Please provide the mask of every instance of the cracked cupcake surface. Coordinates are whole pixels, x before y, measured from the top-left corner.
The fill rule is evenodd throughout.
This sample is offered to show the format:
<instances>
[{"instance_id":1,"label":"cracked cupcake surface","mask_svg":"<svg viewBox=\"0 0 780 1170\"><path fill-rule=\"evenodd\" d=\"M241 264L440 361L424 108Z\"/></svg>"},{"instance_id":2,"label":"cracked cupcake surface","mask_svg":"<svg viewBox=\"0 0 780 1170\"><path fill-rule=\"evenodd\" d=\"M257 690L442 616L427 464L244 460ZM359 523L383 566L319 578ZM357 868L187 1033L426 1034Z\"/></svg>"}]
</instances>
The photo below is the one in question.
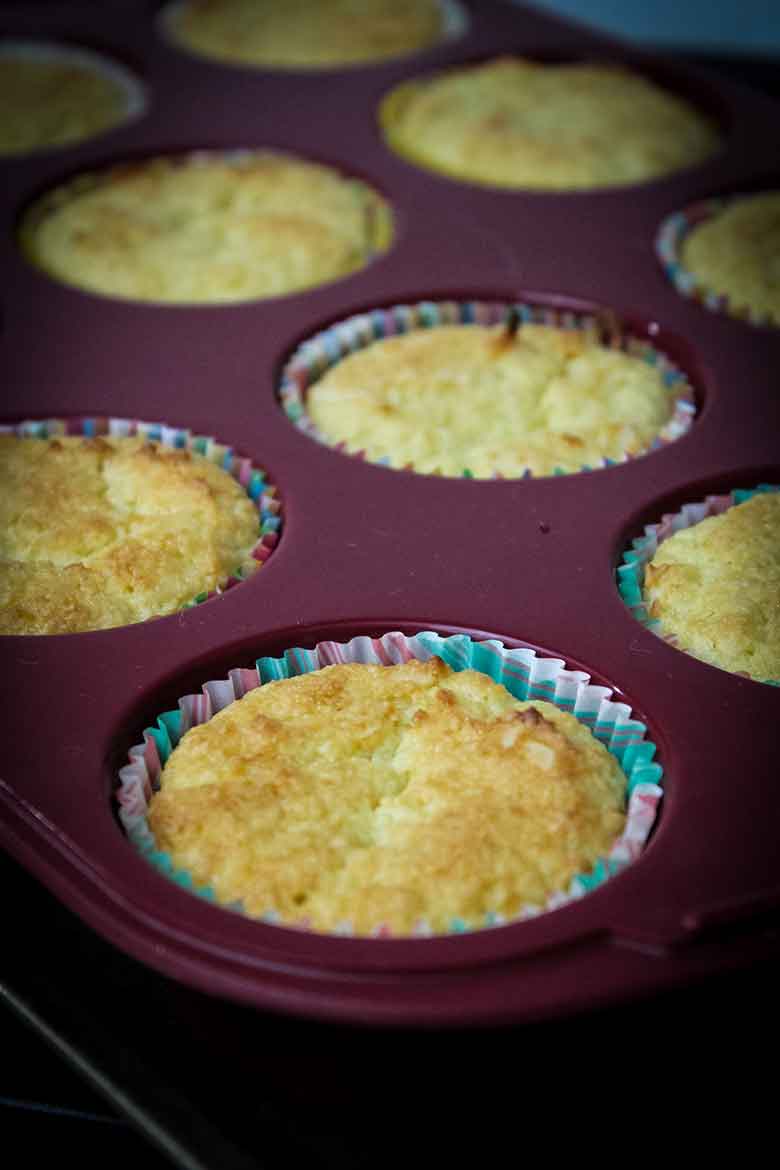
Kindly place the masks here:
<instances>
[{"instance_id":1,"label":"cracked cupcake surface","mask_svg":"<svg viewBox=\"0 0 780 1170\"><path fill-rule=\"evenodd\" d=\"M246 574L258 567L250 555L259 537L259 513L237 482L203 456L136 438L20 438L0 435L0 634L69 633L125 625L183 608L199 594L220 587L239 567Z\"/></svg>"},{"instance_id":2,"label":"cracked cupcake surface","mask_svg":"<svg viewBox=\"0 0 780 1170\"><path fill-rule=\"evenodd\" d=\"M557 190L598 188L646 181L701 162L720 149L720 137L710 121L681 98L620 66L585 63L554 65L505 56L478 65L467 65L403 83L384 98L379 119L390 146L416 164L454 178L500 187Z\"/></svg>"},{"instance_id":3,"label":"cracked cupcake surface","mask_svg":"<svg viewBox=\"0 0 780 1170\"><path fill-rule=\"evenodd\" d=\"M717 515L681 530L662 542L645 570L644 593L651 617L660 621L663 634L673 639L679 648L712 665L761 680L780 680L780 492L762 493Z\"/></svg>"},{"instance_id":4,"label":"cracked cupcake surface","mask_svg":"<svg viewBox=\"0 0 780 1170\"><path fill-rule=\"evenodd\" d=\"M388 459L394 467L412 466L418 472L459 476L467 469L474 477L519 476L528 468L535 475L550 475L557 469L573 472L608 459L618 461L647 450L674 412L677 390L667 385L659 368L635 356L601 345L593 332L524 323L513 335L505 326L446 325L379 340L339 360L307 391L306 412L326 441L354 453L362 451L372 460Z\"/></svg>"},{"instance_id":5,"label":"cracked cupcake surface","mask_svg":"<svg viewBox=\"0 0 780 1170\"><path fill-rule=\"evenodd\" d=\"M360 268L388 245L391 233L389 212L382 199L364 184L327 167L287 155L260 151L228 155L212 154L154 158L81 177L49 193L30 208L22 224L22 246L29 259L51 277L89 291L134 300L168 303L228 303L283 295L337 279Z\"/></svg>"},{"instance_id":6,"label":"cracked cupcake surface","mask_svg":"<svg viewBox=\"0 0 780 1170\"><path fill-rule=\"evenodd\" d=\"M624 827L625 776L613 756L572 716L545 702L515 700L504 687L472 669L457 673L437 659L388 667L359 664L336 665L257 688L184 736L162 769L161 788L152 798L148 822L158 845L199 884L210 884L221 903L238 903L251 915L277 914L281 921L336 932L347 922L356 934L369 934L381 924L402 935L424 920L434 931L447 931L454 920L484 926L485 914L517 915L527 906L539 907L607 852Z\"/></svg>"}]
</instances>

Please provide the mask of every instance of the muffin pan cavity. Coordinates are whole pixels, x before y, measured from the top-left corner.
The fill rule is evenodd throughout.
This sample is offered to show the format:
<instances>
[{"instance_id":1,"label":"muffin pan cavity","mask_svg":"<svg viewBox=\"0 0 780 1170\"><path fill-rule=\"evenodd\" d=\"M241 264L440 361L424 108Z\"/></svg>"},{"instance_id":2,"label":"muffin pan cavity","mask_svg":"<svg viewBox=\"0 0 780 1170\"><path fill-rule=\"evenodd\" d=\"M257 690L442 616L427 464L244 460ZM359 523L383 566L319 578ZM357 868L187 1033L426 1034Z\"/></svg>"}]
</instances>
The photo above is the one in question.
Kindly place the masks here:
<instances>
[{"instance_id":1,"label":"muffin pan cavity","mask_svg":"<svg viewBox=\"0 0 780 1170\"><path fill-rule=\"evenodd\" d=\"M656 450L688 433L697 412L694 391L684 372L663 351L656 329L645 327L640 335L608 309L583 313L551 304L453 300L418 302L367 311L334 324L299 345L283 368L278 396L286 415L301 432L340 451L390 467L464 478L522 478L606 467ZM309 395L324 375L357 352L373 347L374 365L363 364L324 395L318 408L325 422L318 425L307 406ZM641 436L631 429L632 415L614 402L628 392L636 401L651 393L657 401L658 425ZM587 388L580 392L589 359L605 366L595 378L611 379L612 391L600 404ZM375 345L415 333L425 346ZM492 411L501 419L500 433L487 429ZM515 366L503 368L510 352L517 357ZM585 461L577 450L591 450L596 457ZM458 416L469 419L465 429L453 425ZM437 388L427 395L426 376ZM624 354L630 363L607 355ZM426 330L433 346L420 336ZM621 450L621 439L632 445Z\"/></svg>"},{"instance_id":2,"label":"muffin pan cavity","mask_svg":"<svg viewBox=\"0 0 780 1170\"><path fill-rule=\"evenodd\" d=\"M102 135L142 116L147 110L149 98L144 84L125 66L85 47L51 41L2 38L0 42L0 91L3 109L3 129L0 135L0 156L9 160L52 150L61 150Z\"/></svg>"},{"instance_id":3,"label":"muffin pan cavity","mask_svg":"<svg viewBox=\"0 0 780 1170\"><path fill-rule=\"evenodd\" d=\"M264 469L281 488L281 543L258 574L207 602L161 618L73 636L0 637L6 732L0 798L0 842L77 914L115 945L179 983L253 1007L356 1023L454 1025L538 1020L651 994L777 953L777 943L752 918L771 909L780 883L776 762L780 689L702 663L641 626L619 595L614 574L623 551L664 515L736 488L778 483L780 332L703 312L665 278L653 248L663 218L709 196L769 189L780 108L770 99L704 71L671 64L517 5L488 0L467 5L467 31L412 55L345 69L231 68L177 49L160 32L158 5L74 3L6 7L6 36L100 45L143 77L154 102L119 136L15 160L0 194L0 265L5 273L1 346L6 430L21 420L59 420L67 434L113 419L167 420L158 437L213 436L213 451L240 468ZM510 662L532 650L537 663L557 659L646 729L664 775L660 812L640 855L585 896L520 921L425 937L347 937L256 920L183 890L136 850L119 824L115 796L119 771L159 718L208 686L292 650L398 633L408 639L426 633L506 646ZM556 322L578 343L589 329L613 358L635 353L644 371L668 380L672 408L637 458L583 459L565 475L488 467L482 479L465 459L439 475L383 450L353 457L317 439L307 415L312 392L379 345L444 335L446 328L488 324L499 347ZM205 272L201 300L131 302L119 292L85 295L25 259L17 237L20 207L43 226L96 190L95 182L162 158L196 166L196 158L240 159L267 151L329 167L353 206L369 188L377 215L358 217L370 244L347 276L240 303L205 303ZM668 89L718 123L723 145L707 161L642 184L574 193L500 189L447 179L406 162L385 145L376 120L383 97L405 81L506 55L534 60L616 62ZM498 424L490 397L477 410L483 432ZM181 283L173 250L164 250L164 274ZM89 238L98 254L107 237L94 225ZM225 206L241 206L237 188Z\"/></svg>"},{"instance_id":4,"label":"muffin pan cavity","mask_svg":"<svg viewBox=\"0 0 780 1170\"><path fill-rule=\"evenodd\" d=\"M24 462L15 463L12 445L2 449L9 470L1 469L7 510L2 589L3 606L2 629L5 634L76 634L125 624L150 618L199 605L253 576L271 556L280 535L283 509L277 488L253 462L212 437L158 423L116 418L73 417L66 419L29 420L13 425L0 425L0 436L48 445L51 458L67 458L67 472L51 470L32 457L23 484L18 481ZM189 507L201 517L200 542L214 551L204 559L203 572L206 587L183 604L170 604L171 574L186 571L178 540L191 541ZM68 491L66 476L83 484L70 503L82 516L80 532L73 531L69 516L59 513L47 493ZM253 534L240 560L229 571L220 569L228 560L221 551L223 539L236 546L235 530ZM95 607L74 601L87 580L96 597ZM212 528L213 514L232 526L230 536ZM230 488L228 477L236 482L251 504L238 509L242 493ZM114 597L117 590L131 598L124 606ZM191 542L183 556L195 558L197 549ZM84 465L78 464L79 440L83 440ZM151 493L143 496L144 481L153 485ZM39 494L45 509L36 507L34 495ZM122 446L125 440L136 440L131 449ZM59 597L61 612L50 601ZM37 612L46 601L44 618ZM35 493L36 475L41 491ZM179 598L187 592L178 586Z\"/></svg>"},{"instance_id":5,"label":"muffin pan cavity","mask_svg":"<svg viewBox=\"0 0 780 1170\"><path fill-rule=\"evenodd\" d=\"M176 49L224 66L284 70L331 70L370 65L406 58L462 37L469 27L468 9L457 0L394 0L368 0L359 7L336 0L300 0L294 5L280 6L272 1L225 0L213 5L203 21L193 0L174 0L163 7L158 16L158 32Z\"/></svg>"},{"instance_id":6,"label":"muffin pan cavity","mask_svg":"<svg viewBox=\"0 0 780 1170\"><path fill-rule=\"evenodd\" d=\"M236 703L265 684L311 675L332 666L353 668L350 679L358 678L354 666L389 667L440 660L452 672L470 671L469 680L479 675L498 683L513 699L542 701L546 706L507 709L499 727L492 707L481 712L485 736L483 751L498 732L504 736L496 759L502 758L507 735L514 742L531 722L530 742L538 726L545 731L538 744L534 741L528 751L543 757L542 764L553 757L552 748L588 755L589 767L607 770L610 786L620 784L610 794L609 816L616 827L604 833L610 844L586 872L571 874L562 888L549 890L543 903L534 898L526 905L516 896L485 893L485 907L475 914L472 895L462 889L476 879L466 858L464 874L455 881L449 905L445 896L434 928L422 910L404 931L379 917L367 921L365 907L359 931L350 919L338 920L335 934L366 934L381 939L405 933L420 937L496 927L574 902L637 859L653 826L661 796L662 767L655 761L656 746L646 735L646 726L634 717L627 703L616 701L612 689L594 684L589 673L568 668L562 659L539 655L531 647L510 649L498 640L476 641L464 634L444 636L429 630L408 636L394 630L379 637L361 634L346 642L330 640L286 649L281 657L259 656L254 669L233 668L225 678L204 683L199 694L179 697L178 710L158 714L156 722L129 751L129 762L119 772L118 800L120 820L134 845L149 862L179 884L264 921L281 925L322 930L321 925L310 926L304 907L285 911L273 904L274 879L265 888L262 869L249 879L232 877L232 859L221 859L211 878L220 892L216 896L211 884L197 884L179 854L178 865L159 844L149 823L150 799L160 788L161 775L172 752L192 728L207 724L222 711L241 720ZM371 748L359 741L337 766L355 804L355 815L376 822L370 832L364 825L353 842L349 827L341 830L352 843L332 858L331 829L323 828L330 841L320 841L315 829L313 847L326 850L331 865L348 872L365 861L376 868L376 900L382 897L394 914L400 913L393 884L397 867L392 854L405 855L410 843L392 837L392 822L420 816L419 795L407 799L403 788L398 792L398 774L392 761L420 734L414 727L421 715L407 724L404 717L396 732L400 737L386 763L376 765L383 796L375 798L370 813L362 808L367 798L359 778L365 782L365 751L383 755L395 742L395 732L390 732L388 746L376 741L377 729L370 720L362 726ZM463 858L470 851L464 845L470 838L473 849L481 844L486 827L471 793L480 754L469 764L467 735L464 775L457 773L455 753L445 788L435 769L427 779L426 805L447 799L451 806L442 821L434 813L424 839L450 840L449 849ZM295 842L295 811L289 812L287 803L301 787L312 782L306 758L310 749L306 747L290 787L289 763L284 765L278 782L279 816L268 824L272 836L266 839L262 824L258 823L256 840L248 845L248 858L271 847L271 838L288 831ZM437 888L446 878L445 870L427 870L425 850L414 862L414 846L403 868L409 887L406 897L417 897L423 905L437 905ZM498 832L491 850L502 857L495 876L499 884L513 879L515 867L523 868L526 859L507 851L498 822L514 812L510 788L494 809ZM616 770L606 753L599 754L589 739L582 743L563 738L574 734L567 725L549 721L556 710L573 716L621 765ZM231 804L238 796L234 793L222 811L215 802L213 833L233 839L239 830L239 821L230 830ZM270 738L264 750L255 755L251 782L260 781L264 773L271 775L274 741ZM541 828L529 848L539 851L539 863L544 867L548 840ZM236 887L252 893L251 911L224 891ZM442 690L450 704L442 703L439 717L452 713L454 691ZM415 701L428 712L427 719L436 718L436 706L429 708L422 690ZM240 768L253 768L250 744L240 755ZM353 715L341 698L334 714L337 721ZM520 888L539 889L539 875L527 874ZM318 729L325 746L334 746L333 728ZM295 717L288 712L284 738L296 735ZM416 865L424 867L419 889L411 878ZM330 695L318 688L315 704L327 703ZM489 781L478 804L491 803ZM340 883L337 876L326 899L332 901ZM362 702L360 685L352 693L352 702ZM544 804L528 817L546 816ZM493 691L475 692L494 703ZM533 783L524 798L533 806ZM252 718L243 727L254 737ZM183 794L185 807L176 817L186 816L187 794ZM519 783L523 774L521 765L513 783ZM297 705L298 718L306 717L305 710ZM215 753L224 738L213 741ZM458 735L459 728L454 724L449 734ZM502 898L500 909L490 898ZM407 776L407 787L418 777ZM371 675L371 686L380 680ZM263 896L268 902L258 909ZM213 856L214 840L208 849ZM236 849L244 847L237 838Z\"/></svg>"},{"instance_id":7,"label":"muffin pan cavity","mask_svg":"<svg viewBox=\"0 0 780 1170\"><path fill-rule=\"evenodd\" d=\"M780 640L776 632L780 624L779 595L780 569L780 475L772 482L756 482L751 486L713 494L663 513L625 548L617 572L618 591L638 622L666 641L705 662L758 681L780 686ZM712 542L713 527L709 525L709 541L696 550L689 545L675 558L658 561L656 555L665 543L680 533L692 532L701 523L729 513L731 522L735 520L732 510L753 500L749 521ZM655 585L661 579L662 600L651 601L648 587L652 576ZM677 612L677 622L663 617L671 604ZM721 565L708 563L708 558L720 556ZM676 575L670 584L663 577L670 572ZM767 496L774 497L767 510Z\"/></svg>"},{"instance_id":8,"label":"muffin pan cavity","mask_svg":"<svg viewBox=\"0 0 780 1170\"><path fill-rule=\"evenodd\" d=\"M264 299L299 292L352 274L389 248L393 235L391 211L379 194L360 180L299 157L271 150L237 150L229 152L199 151L122 162L99 172L81 174L38 198L22 216L19 239L25 258L55 280L105 296L162 304L227 304Z\"/></svg>"}]
</instances>

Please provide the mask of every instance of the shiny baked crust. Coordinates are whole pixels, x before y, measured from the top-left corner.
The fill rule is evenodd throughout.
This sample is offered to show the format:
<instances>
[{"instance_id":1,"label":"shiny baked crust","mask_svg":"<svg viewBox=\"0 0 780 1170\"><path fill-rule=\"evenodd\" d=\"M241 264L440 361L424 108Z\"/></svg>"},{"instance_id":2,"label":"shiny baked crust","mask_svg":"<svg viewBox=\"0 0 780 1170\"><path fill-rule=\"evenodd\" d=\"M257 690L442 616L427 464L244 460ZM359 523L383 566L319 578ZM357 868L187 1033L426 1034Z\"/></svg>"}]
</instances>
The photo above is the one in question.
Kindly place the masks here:
<instances>
[{"instance_id":1,"label":"shiny baked crust","mask_svg":"<svg viewBox=\"0 0 780 1170\"><path fill-rule=\"evenodd\" d=\"M239 485L225 472L204 457L135 438L60 438L48 440L0 436L0 634L68 633L124 625L181 609L202 592L215 589L240 567L249 574L257 565L249 556L259 536L258 513Z\"/></svg>"},{"instance_id":2,"label":"shiny baked crust","mask_svg":"<svg viewBox=\"0 0 780 1170\"><path fill-rule=\"evenodd\" d=\"M441 5L435 0L283 0L191 0L173 8L166 23L171 39L197 54L227 62L288 68L314 68L376 61L423 49L439 40L442 33Z\"/></svg>"},{"instance_id":3,"label":"shiny baked crust","mask_svg":"<svg viewBox=\"0 0 780 1170\"><path fill-rule=\"evenodd\" d=\"M644 592L652 617L660 621L663 634L673 636L676 645L703 661L733 672L744 673L761 681L780 680L780 493L763 493L673 535L662 543L645 570Z\"/></svg>"},{"instance_id":4,"label":"shiny baked crust","mask_svg":"<svg viewBox=\"0 0 780 1170\"><path fill-rule=\"evenodd\" d=\"M737 309L745 309L780 326L780 190L737 200L691 229L683 241L681 253L682 266L708 291L727 297L730 305Z\"/></svg>"},{"instance_id":5,"label":"shiny baked crust","mask_svg":"<svg viewBox=\"0 0 780 1170\"><path fill-rule=\"evenodd\" d=\"M401 84L385 98L379 117L389 145L416 164L456 178L499 187L551 189L583 189L641 182L700 162L719 149L719 135L707 119L681 99L636 74L618 66L589 64L545 65L520 58L502 57L480 65L469 65Z\"/></svg>"},{"instance_id":6,"label":"shiny baked crust","mask_svg":"<svg viewBox=\"0 0 780 1170\"><path fill-rule=\"evenodd\" d=\"M341 359L313 384L307 395L307 412L328 443L343 443L349 452L364 451L371 460L389 457L395 467L410 465L417 471L457 476L467 470L476 477L518 476L528 467L536 475L552 474L557 468L571 472L606 459L618 460L646 449L672 415L675 397L657 368L640 359L599 344L593 332L525 324L511 337L504 327L442 326L380 340Z\"/></svg>"},{"instance_id":7,"label":"shiny baked crust","mask_svg":"<svg viewBox=\"0 0 780 1170\"><path fill-rule=\"evenodd\" d=\"M360 267L389 242L389 216L384 203L372 190L326 167L282 154L258 152L233 156L207 155L156 159L118 166L52 192L30 210L22 228L23 247L31 260L56 279L96 292L142 301L190 303L231 302L277 296L336 279Z\"/></svg>"},{"instance_id":8,"label":"shiny baked crust","mask_svg":"<svg viewBox=\"0 0 780 1170\"><path fill-rule=\"evenodd\" d=\"M456 918L469 925L483 925L486 912L514 916L527 906L540 906L606 852L623 829L625 777L615 759L576 719L545 702L519 702L503 687L473 670L455 673L436 658L389 667L357 664L339 665L259 687L183 737L162 771L160 791L152 798L149 822L158 844L199 883L209 883L222 903L240 902L250 915L278 914L283 922L305 921L317 930L335 931L348 922L356 933L369 933L381 924L403 935L424 919L434 931L446 931Z\"/></svg>"},{"instance_id":9,"label":"shiny baked crust","mask_svg":"<svg viewBox=\"0 0 780 1170\"><path fill-rule=\"evenodd\" d=\"M63 146L85 140L123 121L126 113L127 97L117 82L82 65L58 60L47 61L0 55L0 156L23 154L47 147Z\"/></svg>"}]
</instances>

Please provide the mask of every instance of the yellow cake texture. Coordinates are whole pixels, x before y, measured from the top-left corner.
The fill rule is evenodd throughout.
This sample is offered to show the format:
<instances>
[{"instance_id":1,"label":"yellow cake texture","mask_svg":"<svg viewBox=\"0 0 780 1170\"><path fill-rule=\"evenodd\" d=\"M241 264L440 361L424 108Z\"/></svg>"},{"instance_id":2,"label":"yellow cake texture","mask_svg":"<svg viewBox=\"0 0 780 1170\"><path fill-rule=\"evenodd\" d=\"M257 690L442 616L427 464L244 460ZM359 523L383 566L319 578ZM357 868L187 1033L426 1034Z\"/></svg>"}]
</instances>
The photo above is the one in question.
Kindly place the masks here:
<instances>
[{"instance_id":1,"label":"yellow cake texture","mask_svg":"<svg viewBox=\"0 0 780 1170\"><path fill-rule=\"evenodd\" d=\"M117 81L85 65L54 57L50 60L0 53L0 156L23 154L46 148L72 145L98 134L122 122L126 115L128 102L126 93Z\"/></svg>"},{"instance_id":2,"label":"yellow cake texture","mask_svg":"<svg viewBox=\"0 0 780 1170\"><path fill-rule=\"evenodd\" d=\"M745 502L678 532L663 542L646 568L644 590L651 617L660 621L662 633L673 637L676 645L701 660L733 672L747 674L761 681L780 680L780 493L760 493Z\"/></svg>"},{"instance_id":3,"label":"yellow cake texture","mask_svg":"<svg viewBox=\"0 0 780 1170\"><path fill-rule=\"evenodd\" d=\"M125 164L58 189L30 210L22 229L22 244L29 258L54 278L91 291L135 300L175 303L224 303L282 295L336 279L357 270L389 242L389 217L383 201L364 185L344 177L327 167L268 151L233 156L203 155L182 159L156 158L137 164Z\"/></svg>"},{"instance_id":4,"label":"yellow cake texture","mask_svg":"<svg viewBox=\"0 0 780 1170\"><path fill-rule=\"evenodd\" d=\"M402 83L387 96L380 109L380 121L389 145L416 164L454 178L499 187L557 190L598 188L641 182L699 163L719 149L719 134L706 118L680 98L623 67L599 64L541 64L520 58L503 57L482 64L459 67L435 75Z\"/></svg>"},{"instance_id":5,"label":"yellow cake texture","mask_svg":"<svg viewBox=\"0 0 780 1170\"><path fill-rule=\"evenodd\" d=\"M182 608L202 592L220 587L241 566L246 574L257 566L249 556L258 539L259 514L239 485L224 471L202 456L135 438L20 438L0 435L0 634L52 634L101 629L137 622Z\"/></svg>"},{"instance_id":6,"label":"yellow cake texture","mask_svg":"<svg viewBox=\"0 0 780 1170\"><path fill-rule=\"evenodd\" d=\"M239 903L252 916L277 914L283 922L305 922L318 931L339 931L346 923L357 934L369 934L380 925L407 935L423 920L434 932L445 932L456 918L468 926L483 926L486 913L515 916L528 906L539 907L607 852L623 829L625 777L615 759L574 717L543 701L520 702L487 676L471 670L455 673L438 659L387 667L349 663L261 686L184 736L163 769L160 790L152 798L149 822L157 843L199 883L209 883L221 903Z\"/></svg>"},{"instance_id":7,"label":"yellow cake texture","mask_svg":"<svg viewBox=\"0 0 780 1170\"><path fill-rule=\"evenodd\" d=\"M412 466L418 472L460 476L466 470L478 478L521 476L527 467L535 475L550 475L557 469L575 471L606 459L618 460L646 449L672 415L676 396L657 368L639 358L600 344L593 331L523 324L513 336L505 326L446 325L379 340L341 359L309 388L306 411L326 440L351 452L365 451L370 460L389 458L394 467Z\"/></svg>"},{"instance_id":8,"label":"yellow cake texture","mask_svg":"<svg viewBox=\"0 0 780 1170\"><path fill-rule=\"evenodd\" d=\"M706 290L728 298L729 305L780 326L780 190L732 201L711 217L694 226L684 239L681 252L682 267L695 276L698 283Z\"/></svg>"},{"instance_id":9,"label":"yellow cake texture","mask_svg":"<svg viewBox=\"0 0 780 1170\"><path fill-rule=\"evenodd\" d=\"M443 28L442 5L435 0L284 0L187 0L168 9L167 29L172 39L192 52L227 63L300 69L369 63L427 48L441 38Z\"/></svg>"}]
</instances>

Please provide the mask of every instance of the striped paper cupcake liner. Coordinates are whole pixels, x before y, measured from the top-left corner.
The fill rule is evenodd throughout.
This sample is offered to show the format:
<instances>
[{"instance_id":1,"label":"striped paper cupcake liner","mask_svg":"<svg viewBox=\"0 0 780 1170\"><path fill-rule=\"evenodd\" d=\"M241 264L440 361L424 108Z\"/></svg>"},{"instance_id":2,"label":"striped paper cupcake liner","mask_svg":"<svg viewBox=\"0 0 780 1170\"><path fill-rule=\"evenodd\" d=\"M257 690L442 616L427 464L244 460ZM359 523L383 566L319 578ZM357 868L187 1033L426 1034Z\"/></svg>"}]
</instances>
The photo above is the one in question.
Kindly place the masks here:
<instances>
[{"instance_id":1,"label":"striped paper cupcake liner","mask_svg":"<svg viewBox=\"0 0 780 1170\"><path fill-rule=\"evenodd\" d=\"M633 539L629 548L623 551L621 562L616 571L617 586L621 597L637 621L671 645L677 646L678 642L674 634L664 629L661 622L652 616L644 592L645 570L661 544L677 532L694 526L709 517L719 515L761 493L780 491L780 485L762 483L750 489L735 489L728 493L708 496L702 501L685 505L677 512L664 514L659 522L645 526L643 534ZM776 680L758 680L774 685L780 685Z\"/></svg>"},{"instance_id":2,"label":"striped paper cupcake liner","mask_svg":"<svg viewBox=\"0 0 780 1170\"><path fill-rule=\"evenodd\" d=\"M301 343L284 366L278 393L283 410L294 426L312 439L357 459L368 459L364 451L348 452L344 444L333 444L322 433L307 413L306 396L311 386L344 357L379 340L413 331L447 325L495 326L506 322L510 313L514 314L521 325L528 323L601 334L605 332L606 317L539 305L503 301L425 302L402 304L359 314L334 324ZM620 460L604 458L595 464L584 464L577 470L588 471L608 467L640 457L675 441L690 429L696 413L694 392L684 372L666 355L646 340L624 331L610 314L604 344L656 367L675 398L671 415L648 448L636 453L625 452ZM396 466L389 454L369 461L388 467ZM527 467L517 478L531 478L534 473ZM556 467L554 475L577 474ZM463 478L474 478L469 469L463 469ZM503 478L497 471L492 478Z\"/></svg>"},{"instance_id":3,"label":"striped paper cupcake liner","mask_svg":"<svg viewBox=\"0 0 780 1170\"><path fill-rule=\"evenodd\" d=\"M739 200L742 196L712 198L699 201L669 215L661 223L656 235L655 244L656 255L667 277L681 295L714 312L722 313L753 325L762 326L777 324L769 315L758 312L750 307L733 302L728 294L714 291L683 265L682 251L686 238L692 230Z\"/></svg>"},{"instance_id":4,"label":"striped paper cupcake liner","mask_svg":"<svg viewBox=\"0 0 780 1170\"><path fill-rule=\"evenodd\" d=\"M47 439L65 436L82 436L88 438L103 436L119 438L138 436L170 448L189 451L204 457L227 472L244 490L258 512L258 539L242 564L238 566L223 584L215 589L202 591L181 608L191 608L225 592L256 571L256 564L263 565L271 555L279 539L282 525L282 505L277 486L269 481L265 472L254 466L249 458L239 455L230 447L220 443L212 437L193 434L189 429L174 428L163 423L155 423L111 417L79 417L64 419L26 420L12 425L0 425L0 434L11 434L18 437Z\"/></svg>"},{"instance_id":5,"label":"striped paper cupcake liner","mask_svg":"<svg viewBox=\"0 0 780 1170\"><path fill-rule=\"evenodd\" d=\"M178 710L163 712L143 734L143 741L129 749L129 763L120 769L117 796L120 819L131 842L150 863L177 884L214 902L215 896L211 887L197 887L188 873L176 867L167 853L158 849L146 817L152 794L159 788L161 771L174 748L190 728L208 722L215 714L264 683L304 674L338 663L370 663L384 666L439 656L453 671L478 670L502 685L517 699L544 699L576 717L616 757L624 773L627 814L624 829L607 854L589 872L576 875L567 889L554 893L543 908L528 906L513 920L496 913L486 913L481 929L522 920L576 901L637 860L654 825L662 795L663 768L655 761L656 745L646 737L647 726L633 717L630 705L613 699L611 688L592 684L589 673L568 669L563 659L545 657L528 648L510 649L497 640L475 641L463 634L444 636L430 630L409 636L394 631L379 638L358 636L345 643L323 641L312 649L292 648L278 658L260 657L252 669L236 668L225 679L204 683L200 694L179 698ZM260 920L290 927L312 929L306 921L283 921L271 906ZM448 934L478 929L453 918ZM433 933L426 921L420 921L412 934L426 938ZM379 922L372 933L376 937L391 937L387 925ZM337 933L352 935L352 925L346 922ZM242 912L241 905L228 907Z\"/></svg>"}]
</instances>

